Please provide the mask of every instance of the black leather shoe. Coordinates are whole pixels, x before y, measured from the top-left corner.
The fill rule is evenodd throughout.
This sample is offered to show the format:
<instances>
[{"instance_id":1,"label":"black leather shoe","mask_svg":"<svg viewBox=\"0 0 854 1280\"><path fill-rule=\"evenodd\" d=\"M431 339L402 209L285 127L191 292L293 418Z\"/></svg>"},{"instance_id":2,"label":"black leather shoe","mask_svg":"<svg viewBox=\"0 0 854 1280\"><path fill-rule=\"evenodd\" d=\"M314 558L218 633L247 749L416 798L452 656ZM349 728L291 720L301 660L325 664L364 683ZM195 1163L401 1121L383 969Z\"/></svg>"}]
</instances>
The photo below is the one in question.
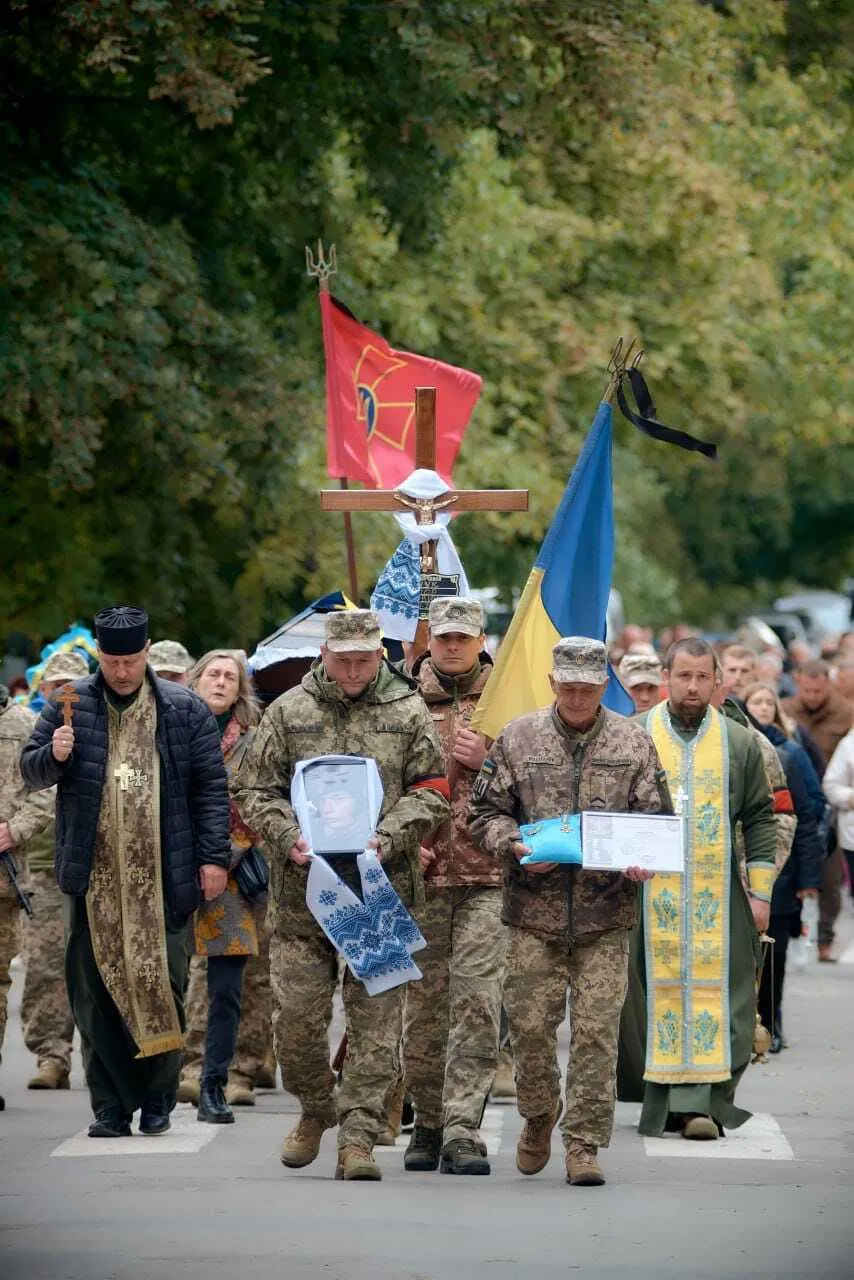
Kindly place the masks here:
<instances>
[{"instance_id":1,"label":"black leather shoe","mask_svg":"<svg viewBox=\"0 0 854 1280\"><path fill-rule=\"evenodd\" d=\"M164 1096L158 1096L147 1100L142 1105L139 1124L139 1133L145 1136L158 1136L167 1132L171 1128L170 1115L174 1103L170 1104L170 1099Z\"/></svg>"},{"instance_id":2,"label":"black leather shoe","mask_svg":"<svg viewBox=\"0 0 854 1280\"><path fill-rule=\"evenodd\" d=\"M217 1124L229 1124L234 1123L235 1118L231 1109L225 1100L222 1084L216 1083L207 1083L203 1082L200 1091L197 1119L202 1122Z\"/></svg>"},{"instance_id":3,"label":"black leather shoe","mask_svg":"<svg viewBox=\"0 0 854 1280\"><path fill-rule=\"evenodd\" d=\"M95 1119L88 1128L88 1137L93 1138L114 1138L131 1136L131 1131L129 1119L118 1107L108 1107L97 1113Z\"/></svg>"}]
</instances>

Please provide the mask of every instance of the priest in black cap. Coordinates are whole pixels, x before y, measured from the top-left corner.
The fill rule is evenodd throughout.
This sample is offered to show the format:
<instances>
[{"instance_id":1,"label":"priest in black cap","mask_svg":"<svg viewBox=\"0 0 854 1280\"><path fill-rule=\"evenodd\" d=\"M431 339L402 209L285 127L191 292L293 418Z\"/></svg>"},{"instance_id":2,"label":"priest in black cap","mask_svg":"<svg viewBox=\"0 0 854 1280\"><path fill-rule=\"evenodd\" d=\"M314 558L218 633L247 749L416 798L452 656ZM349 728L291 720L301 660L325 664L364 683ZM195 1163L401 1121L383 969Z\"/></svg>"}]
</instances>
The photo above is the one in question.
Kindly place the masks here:
<instances>
[{"instance_id":1,"label":"priest in black cap","mask_svg":"<svg viewBox=\"0 0 854 1280\"><path fill-rule=\"evenodd\" d=\"M181 685L159 680L148 666L148 617L139 607L124 606L102 610L95 619L100 670L52 695L21 757L21 773L32 790L57 785L56 875L68 905L66 973L72 1012L81 1037L85 1071L95 1118L88 1132L94 1139L127 1136L134 1111L140 1110L139 1132L148 1136L166 1132L176 1093L183 1045L187 921L201 899L213 899L225 889L230 854L228 789L216 721L204 702Z\"/></svg>"}]
</instances>

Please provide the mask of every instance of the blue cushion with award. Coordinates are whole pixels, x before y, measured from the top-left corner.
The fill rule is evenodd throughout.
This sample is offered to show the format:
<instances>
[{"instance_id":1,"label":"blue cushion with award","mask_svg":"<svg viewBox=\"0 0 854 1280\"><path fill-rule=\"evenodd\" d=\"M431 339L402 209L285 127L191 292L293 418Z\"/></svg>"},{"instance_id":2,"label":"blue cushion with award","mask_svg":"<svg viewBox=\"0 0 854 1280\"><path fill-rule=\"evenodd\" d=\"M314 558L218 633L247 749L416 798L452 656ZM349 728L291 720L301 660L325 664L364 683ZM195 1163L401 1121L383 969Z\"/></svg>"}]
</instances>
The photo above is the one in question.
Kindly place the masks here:
<instances>
[{"instance_id":1,"label":"blue cushion with award","mask_svg":"<svg viewBox=\"0 0 854 1280\"><path fill-rule=\"evenodd\" d=\"M581 830L581 814L566 814L558 817L520 825L520 830L523 842L532 851L520 860L520 865L545 862L576 864L580 865L582 861Z\"/></svg>"}]
</instances>

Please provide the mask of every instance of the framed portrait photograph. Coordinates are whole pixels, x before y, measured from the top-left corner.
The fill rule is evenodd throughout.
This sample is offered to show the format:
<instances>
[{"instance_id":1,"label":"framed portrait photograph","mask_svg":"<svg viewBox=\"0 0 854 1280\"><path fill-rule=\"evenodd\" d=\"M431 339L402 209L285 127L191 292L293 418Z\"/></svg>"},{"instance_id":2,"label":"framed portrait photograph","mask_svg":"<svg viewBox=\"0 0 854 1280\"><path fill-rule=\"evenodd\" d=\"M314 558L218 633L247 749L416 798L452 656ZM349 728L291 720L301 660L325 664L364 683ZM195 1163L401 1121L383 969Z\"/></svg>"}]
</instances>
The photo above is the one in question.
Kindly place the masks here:
<instances>
[{"instance_id":1,"label":"framed portrait photograph","mask_svg":"<svg viewBox=\"0 0 854 1280\"><path fill-rule=\"evenodd\" d=\"M374 833L382 799L382 792L375 761L363 756L320 756L298 763L294 778L292 801L302 834L314 852L324 857L363 852Z\"/></svg>"}]
</instances>

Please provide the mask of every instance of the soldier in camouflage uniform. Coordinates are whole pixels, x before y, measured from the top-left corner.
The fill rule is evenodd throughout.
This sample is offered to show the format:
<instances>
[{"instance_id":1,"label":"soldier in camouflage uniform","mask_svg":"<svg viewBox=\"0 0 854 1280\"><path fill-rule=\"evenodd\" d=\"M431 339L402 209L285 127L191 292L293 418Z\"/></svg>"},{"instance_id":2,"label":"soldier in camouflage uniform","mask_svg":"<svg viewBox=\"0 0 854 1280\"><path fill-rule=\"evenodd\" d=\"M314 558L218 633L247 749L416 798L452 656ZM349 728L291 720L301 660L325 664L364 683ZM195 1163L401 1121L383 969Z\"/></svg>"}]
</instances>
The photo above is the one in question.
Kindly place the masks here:
<instances>
[{"instance_id":1,"label":"soldier in camouflage uniform","mask_svg":"<svg viewBox=\"0 0 854 1280\"><path fill-rule=\"evenodd\" d=\"M404 1027L404 1059L406 1086L415 1110L415 1128L403 1162L407 1170L435 1170L441 1162L442 1173L488 1174L491 1168L478 1129L482 1108L496 1071L506 935L501 919L501 868L497 861L474 846L465 824L473 784L486 755L486 740L468 726L491 671L492 661L484 651L484 613L479 601L446 596L432 601L429 612L430 649L412 668L442 743L451 793L451 816L424 851L426 903L418 919L429 946L417 956L423 979L407 988Z\"/></svg>"},{"instance_id":2,"label":"soldier in camouflage uniform","mask_svg":"<svg viewBox=\"0 0 854 1280\"><path fill-rule=\"evenodd\" d=\"M149 653L149 665L159 678L183 685L187 685L190 671L194 664L194 660L182 644L173 640L162 640L152 644Z\"/></svg>"},{"instance_id":3,"label":"soldier in camouflage uniform","mask_svg":"<svg viewBox=\"0 0 854 1280\"><path fill-rule=\"evenodd\" d=\"M406 906L424 903L419 847L448 814L448 787L440 747L429 715L414 682L384 662L378 620L368 609L328 613L321 656L299 685L279 697L267 712L233 782L233 795L244 819L262 839L271 859L271 965L275 1039L285 1087L299 1098L302 1118L283 1144L281 1160L289 1168L303 1167L316 1159L323 1131L337 1123L327 1038L338 971L338 957L305 904L308 850L288 799L295 766L299 761L334 752L375 758L385 793L376 837L386 873ZM378 1180L381 1175L371 1150L385 1123L385 1097L398 1071L402 1000L400 987L372 998L348 971L342 987L349 1046L337 1102L339 1128L337 1178ZM356 861L338 857L335 869L353 890L359 887Z\"/></svg>"},{"instance_id":4,"label":"soldier in camouflage uniform","mask_svg":"<svg viewBox=\"0 0 854 1280\"><path fill-rule=\"evenodd\" d=\"M11 701L6 687L0 684L0 852L8 852L15 862L20 879L26 880L25 859L29 842L51 824L53 812L53 794L29 794L20 772L19 762L23 747L29 739L37 718L30 710ZM0 1049L4 1039L7 1011L7 998L10 985L10 963L19 950L20 939L19 920L19 903L4 869L0 869ZM0 1096L0 1111L5 1104Z\"/></svg>"},{"instance_id":5,"label":"soldier in camouflage uniform","mask_svg":"<svg viewBox=\"0 0 854 1280\"><path fill-rule=\"evenodd\" d=\"M21 1007L21 1019L26 1047L37 1057L37 1070L28 1083L29 1090L68 1089L74 1028L65 981L65 934L63 916L63 896L56 883L54 871L54 825L53 820L31 843L28 850L30 885L33 896L33 916L24 922L24 940L27 964ZM39 689L47 699L66 683L85 678L89 673L88 663L82 655L72 652L57 652L47 659ZM53 802L53 792L44 793Z\"/></svg>"},{"instance_id":6,"label":"soldier in camouflage uniform","mask_svg":"<svg viewBox=\"0 0 854 1280\"><path fill-rule=\"evenodd\" d=\"M517 1168L532 1175L544 1168L550 1156L550 1137L561 1111L556 1032L565 1015L567 989L571 1008L571 1042L563 1125L567 1179L572 1185L598 1185L604 1182L596 1151L609 1143L613 1124L619 1020L628 982L629 932L637 917L637 883L650 877L638 867L621 874L584 871L579 866L518 865L528 848L521 842L520 824L587 810L658 813L668 806L662 771L654 745L642 727L600 706L607 681L606 650L600 642L569 636L554 646L551 685L556 699L552 707L517 718L504 729L492 747L474 787L469 826L482 848L505 864L504 920L510 927L504 998L515 1060L519 1110L526 1122L517 1147Z\"/></svg>"}]
</instances>

